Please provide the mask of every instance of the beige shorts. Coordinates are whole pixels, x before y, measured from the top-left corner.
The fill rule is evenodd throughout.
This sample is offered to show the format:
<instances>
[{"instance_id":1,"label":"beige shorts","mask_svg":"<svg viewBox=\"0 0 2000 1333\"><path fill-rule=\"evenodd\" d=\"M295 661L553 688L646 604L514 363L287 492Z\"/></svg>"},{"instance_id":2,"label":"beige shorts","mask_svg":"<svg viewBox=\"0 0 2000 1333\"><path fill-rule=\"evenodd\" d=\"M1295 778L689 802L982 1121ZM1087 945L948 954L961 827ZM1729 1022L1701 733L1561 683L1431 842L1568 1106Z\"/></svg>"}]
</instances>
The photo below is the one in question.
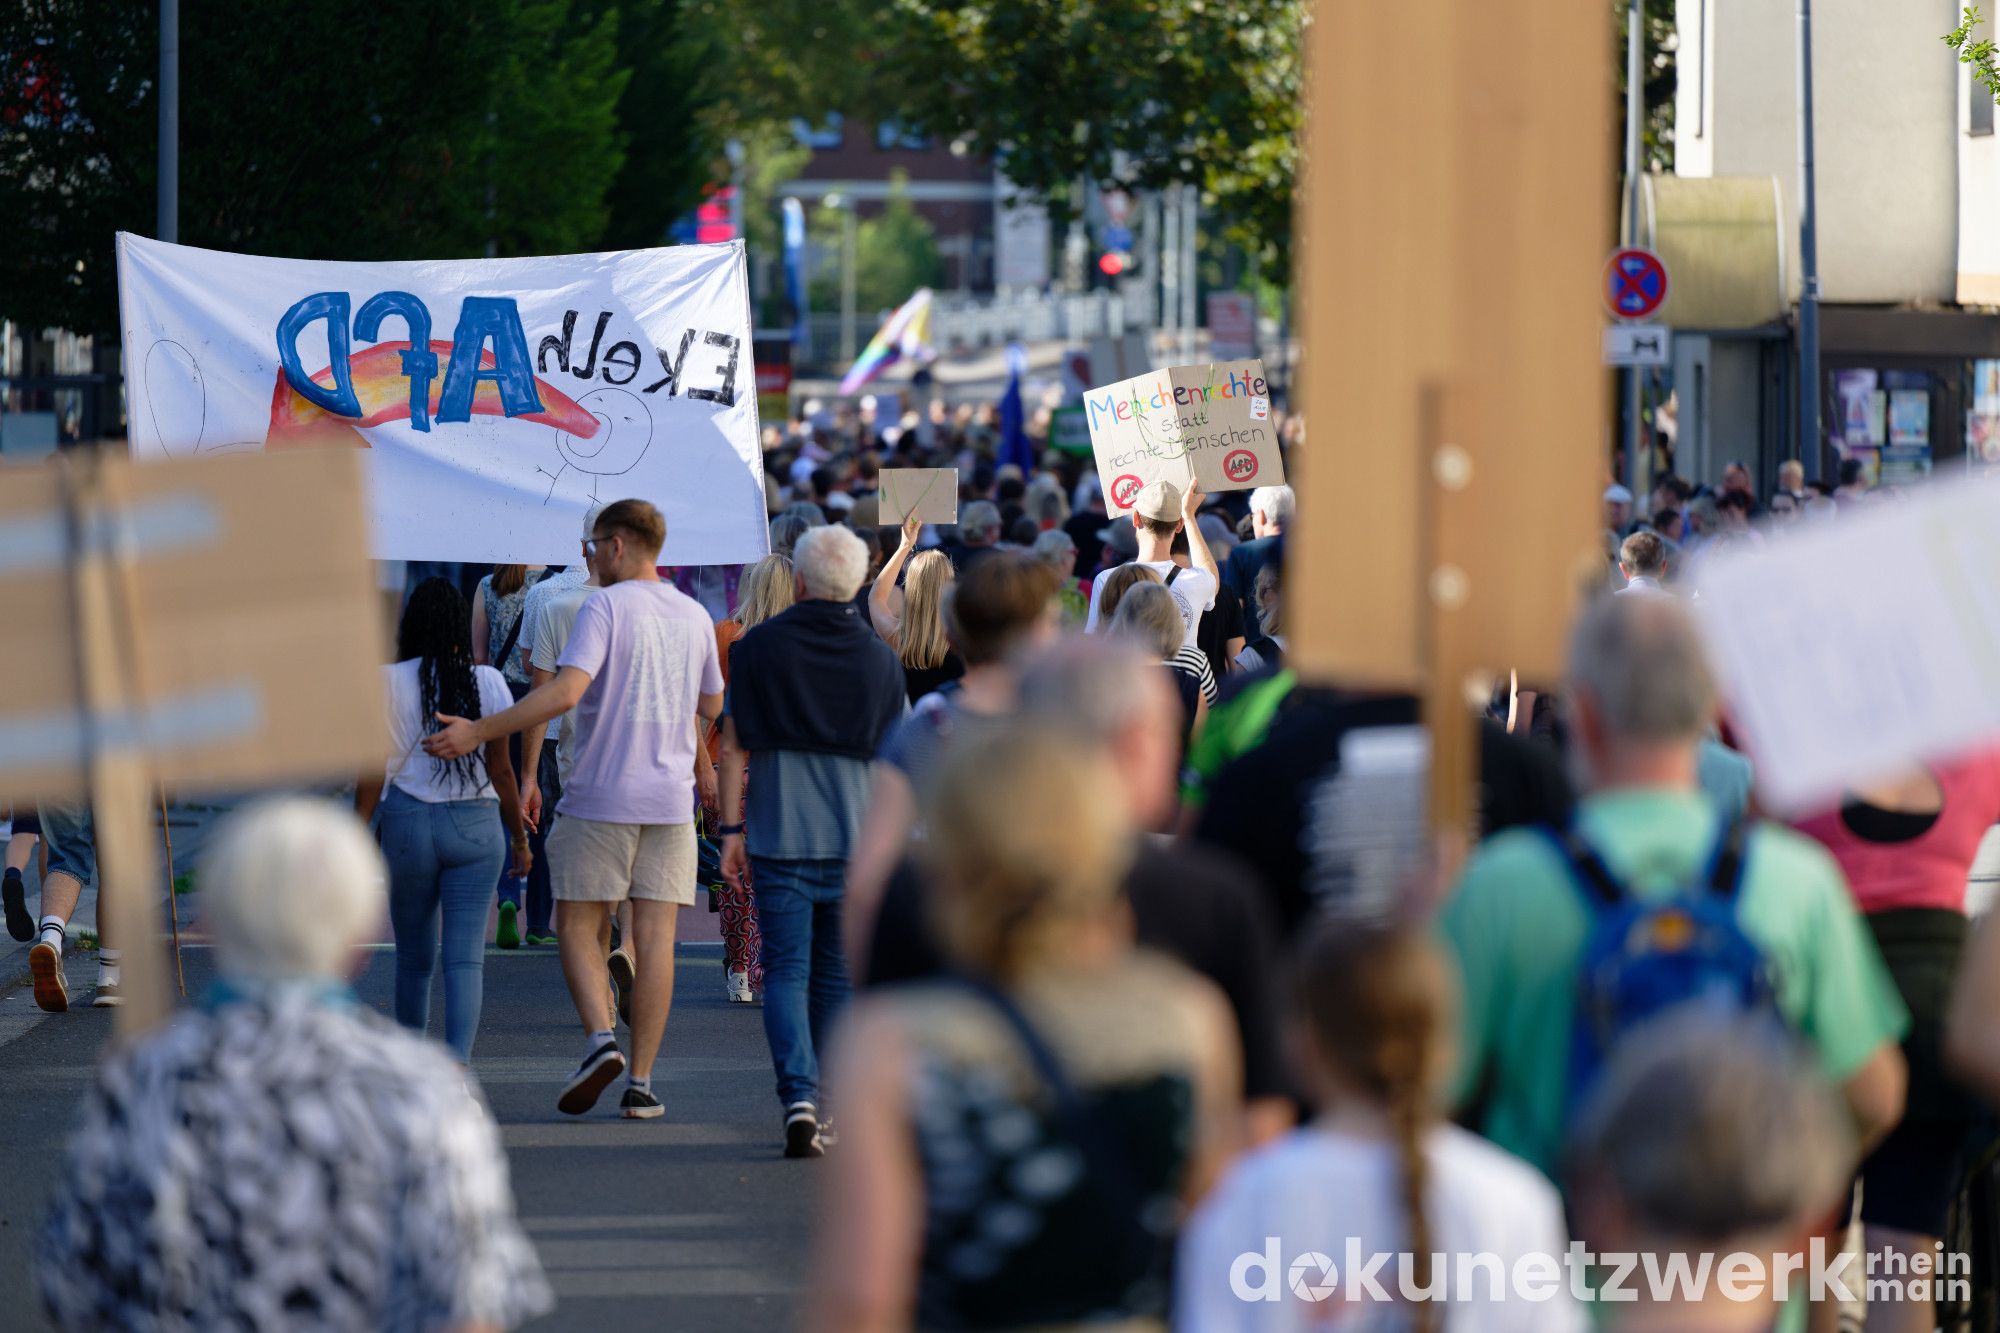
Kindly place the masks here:
<instances>
[{"instance_id":1,"label":"beige shorts","mask_svg":"<svg viewBox=\"0 0 2000 1333\"><path fill-rule=\"evenodd\" d=\"M697 841L692 823L643 825L601 822L560 815L546 841L553 897L558 901L619 902L628 898L692 906L696 899Z\"/></svg>"}]
</instances>

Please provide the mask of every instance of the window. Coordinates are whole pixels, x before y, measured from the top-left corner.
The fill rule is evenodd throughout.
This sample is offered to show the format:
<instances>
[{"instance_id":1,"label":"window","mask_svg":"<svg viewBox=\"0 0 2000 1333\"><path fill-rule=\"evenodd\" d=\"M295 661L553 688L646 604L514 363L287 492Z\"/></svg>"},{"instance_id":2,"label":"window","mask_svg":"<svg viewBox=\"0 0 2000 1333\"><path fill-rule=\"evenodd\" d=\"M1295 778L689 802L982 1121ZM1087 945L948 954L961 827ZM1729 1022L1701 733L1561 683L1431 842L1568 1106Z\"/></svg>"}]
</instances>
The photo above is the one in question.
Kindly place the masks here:
<instances>
[{"instance_id":1,"label":"window","mask_svg":"<svg viewBox=\"0 0 2000 1333\"><path fill-rule=\"evenodd\" d=\"M839 113L829 113L817 126L801 118L795 118L792 122L792 131L796 141L802 146L817 150L839 149L844 144L844 129L843 116Z\"/></svg>"},{"instance_id":2,"label":"window","mask_svg":"<svg viewBox=\"0 0 2000 1333\"><path fill-rule=\"evenodd\" d=\"M932 139L927 135L914 132L895 120L884 120L876 126L876 142L879 150L925 151L932 146Z\"/></svg>"}]
</instances>

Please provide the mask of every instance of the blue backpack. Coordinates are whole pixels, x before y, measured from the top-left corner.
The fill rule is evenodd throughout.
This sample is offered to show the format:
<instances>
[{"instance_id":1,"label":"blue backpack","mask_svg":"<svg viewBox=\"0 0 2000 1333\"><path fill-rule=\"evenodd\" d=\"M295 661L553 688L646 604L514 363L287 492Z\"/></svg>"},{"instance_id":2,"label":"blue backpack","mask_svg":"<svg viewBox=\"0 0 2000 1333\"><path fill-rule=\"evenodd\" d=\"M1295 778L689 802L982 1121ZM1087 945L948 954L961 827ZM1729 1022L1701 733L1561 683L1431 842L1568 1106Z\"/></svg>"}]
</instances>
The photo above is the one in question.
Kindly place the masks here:
<instances>
[{"instance_id":1,"label":"blue backpack","mask_svg":"<svg viewBox=\"0 0 2000 1333\"><path fill-rule=\"evenodd\" d=\"M1574 825L1557 839L1595 918L1579 961L1569 1076L1569 1109L1573 1116L1619 1041L1633 1029L1668 1010L1688 1004L1700 1004L1724 1015L1776 1018L1775 994L1764 953L1743 931L1737 921L1737 896L1744 872L1748 823L1739 819L1722 828L1706 877L1667 897L1645 902L1630 895Z\"/></svg>"}]
</instances>

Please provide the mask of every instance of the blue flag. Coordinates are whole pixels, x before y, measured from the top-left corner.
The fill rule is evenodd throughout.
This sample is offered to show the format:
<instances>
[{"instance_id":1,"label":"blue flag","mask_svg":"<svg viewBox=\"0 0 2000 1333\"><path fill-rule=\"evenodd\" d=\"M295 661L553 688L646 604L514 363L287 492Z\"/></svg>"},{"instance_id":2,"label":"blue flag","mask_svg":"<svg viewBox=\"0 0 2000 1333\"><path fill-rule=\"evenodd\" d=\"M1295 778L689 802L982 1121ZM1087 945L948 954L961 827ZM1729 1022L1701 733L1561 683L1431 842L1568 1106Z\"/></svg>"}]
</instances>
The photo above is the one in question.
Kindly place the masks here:
<instances>
[{"instance_id":1,"label":"blue flag","mask_svg":"<svg viewBox=\"0 0 2000 1333\"><path fill-rule=\"evenodd\" d=\"M788 197L782 201L783 235L783 261L787 298L794 316L793 341L803 354L809 347L809 300L805 274L806 223L802 206L797 199Z\"/></svg>"},{"instance_id":2,"label":"blue flag","mask_svg":"<svg viewBox=\"0 0 2000 1333\"><path fill-rule=\"evenodd\" d=\"M1019 343L1008 345L1006 354L1009 376L1007 387L1000 400L998 410L1001 438L998 460L1000 465L1013 464L1020 468L1024 476L1033 472L1036 462L1033 448L1025 432L1021 380L1026 368L1025 350Z\"/></svg>"}]
</instances>

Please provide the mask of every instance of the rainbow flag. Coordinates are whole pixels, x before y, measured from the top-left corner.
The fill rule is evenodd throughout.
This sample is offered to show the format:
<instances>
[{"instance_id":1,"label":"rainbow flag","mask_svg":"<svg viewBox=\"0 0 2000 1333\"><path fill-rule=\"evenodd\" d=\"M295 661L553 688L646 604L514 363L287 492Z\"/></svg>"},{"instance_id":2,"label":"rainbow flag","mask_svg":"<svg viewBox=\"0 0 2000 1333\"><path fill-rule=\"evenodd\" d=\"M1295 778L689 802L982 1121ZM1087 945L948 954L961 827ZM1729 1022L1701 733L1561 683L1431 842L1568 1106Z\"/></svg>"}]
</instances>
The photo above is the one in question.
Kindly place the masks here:
<instances>
[{"instance_id":1,"label":"rainbow flag","mask_svg":"<svg viewBox=\"0 0 2000 1333\"><path fill-rule=\"evenodd\" d=\"M892 313L866 346L840 384L840 394L850 395L874 379L899 360L907 360L922 364L935 359L936 352L930 341L932 290L925 288L919 290Z\"/></svg>"}]
</instances>

